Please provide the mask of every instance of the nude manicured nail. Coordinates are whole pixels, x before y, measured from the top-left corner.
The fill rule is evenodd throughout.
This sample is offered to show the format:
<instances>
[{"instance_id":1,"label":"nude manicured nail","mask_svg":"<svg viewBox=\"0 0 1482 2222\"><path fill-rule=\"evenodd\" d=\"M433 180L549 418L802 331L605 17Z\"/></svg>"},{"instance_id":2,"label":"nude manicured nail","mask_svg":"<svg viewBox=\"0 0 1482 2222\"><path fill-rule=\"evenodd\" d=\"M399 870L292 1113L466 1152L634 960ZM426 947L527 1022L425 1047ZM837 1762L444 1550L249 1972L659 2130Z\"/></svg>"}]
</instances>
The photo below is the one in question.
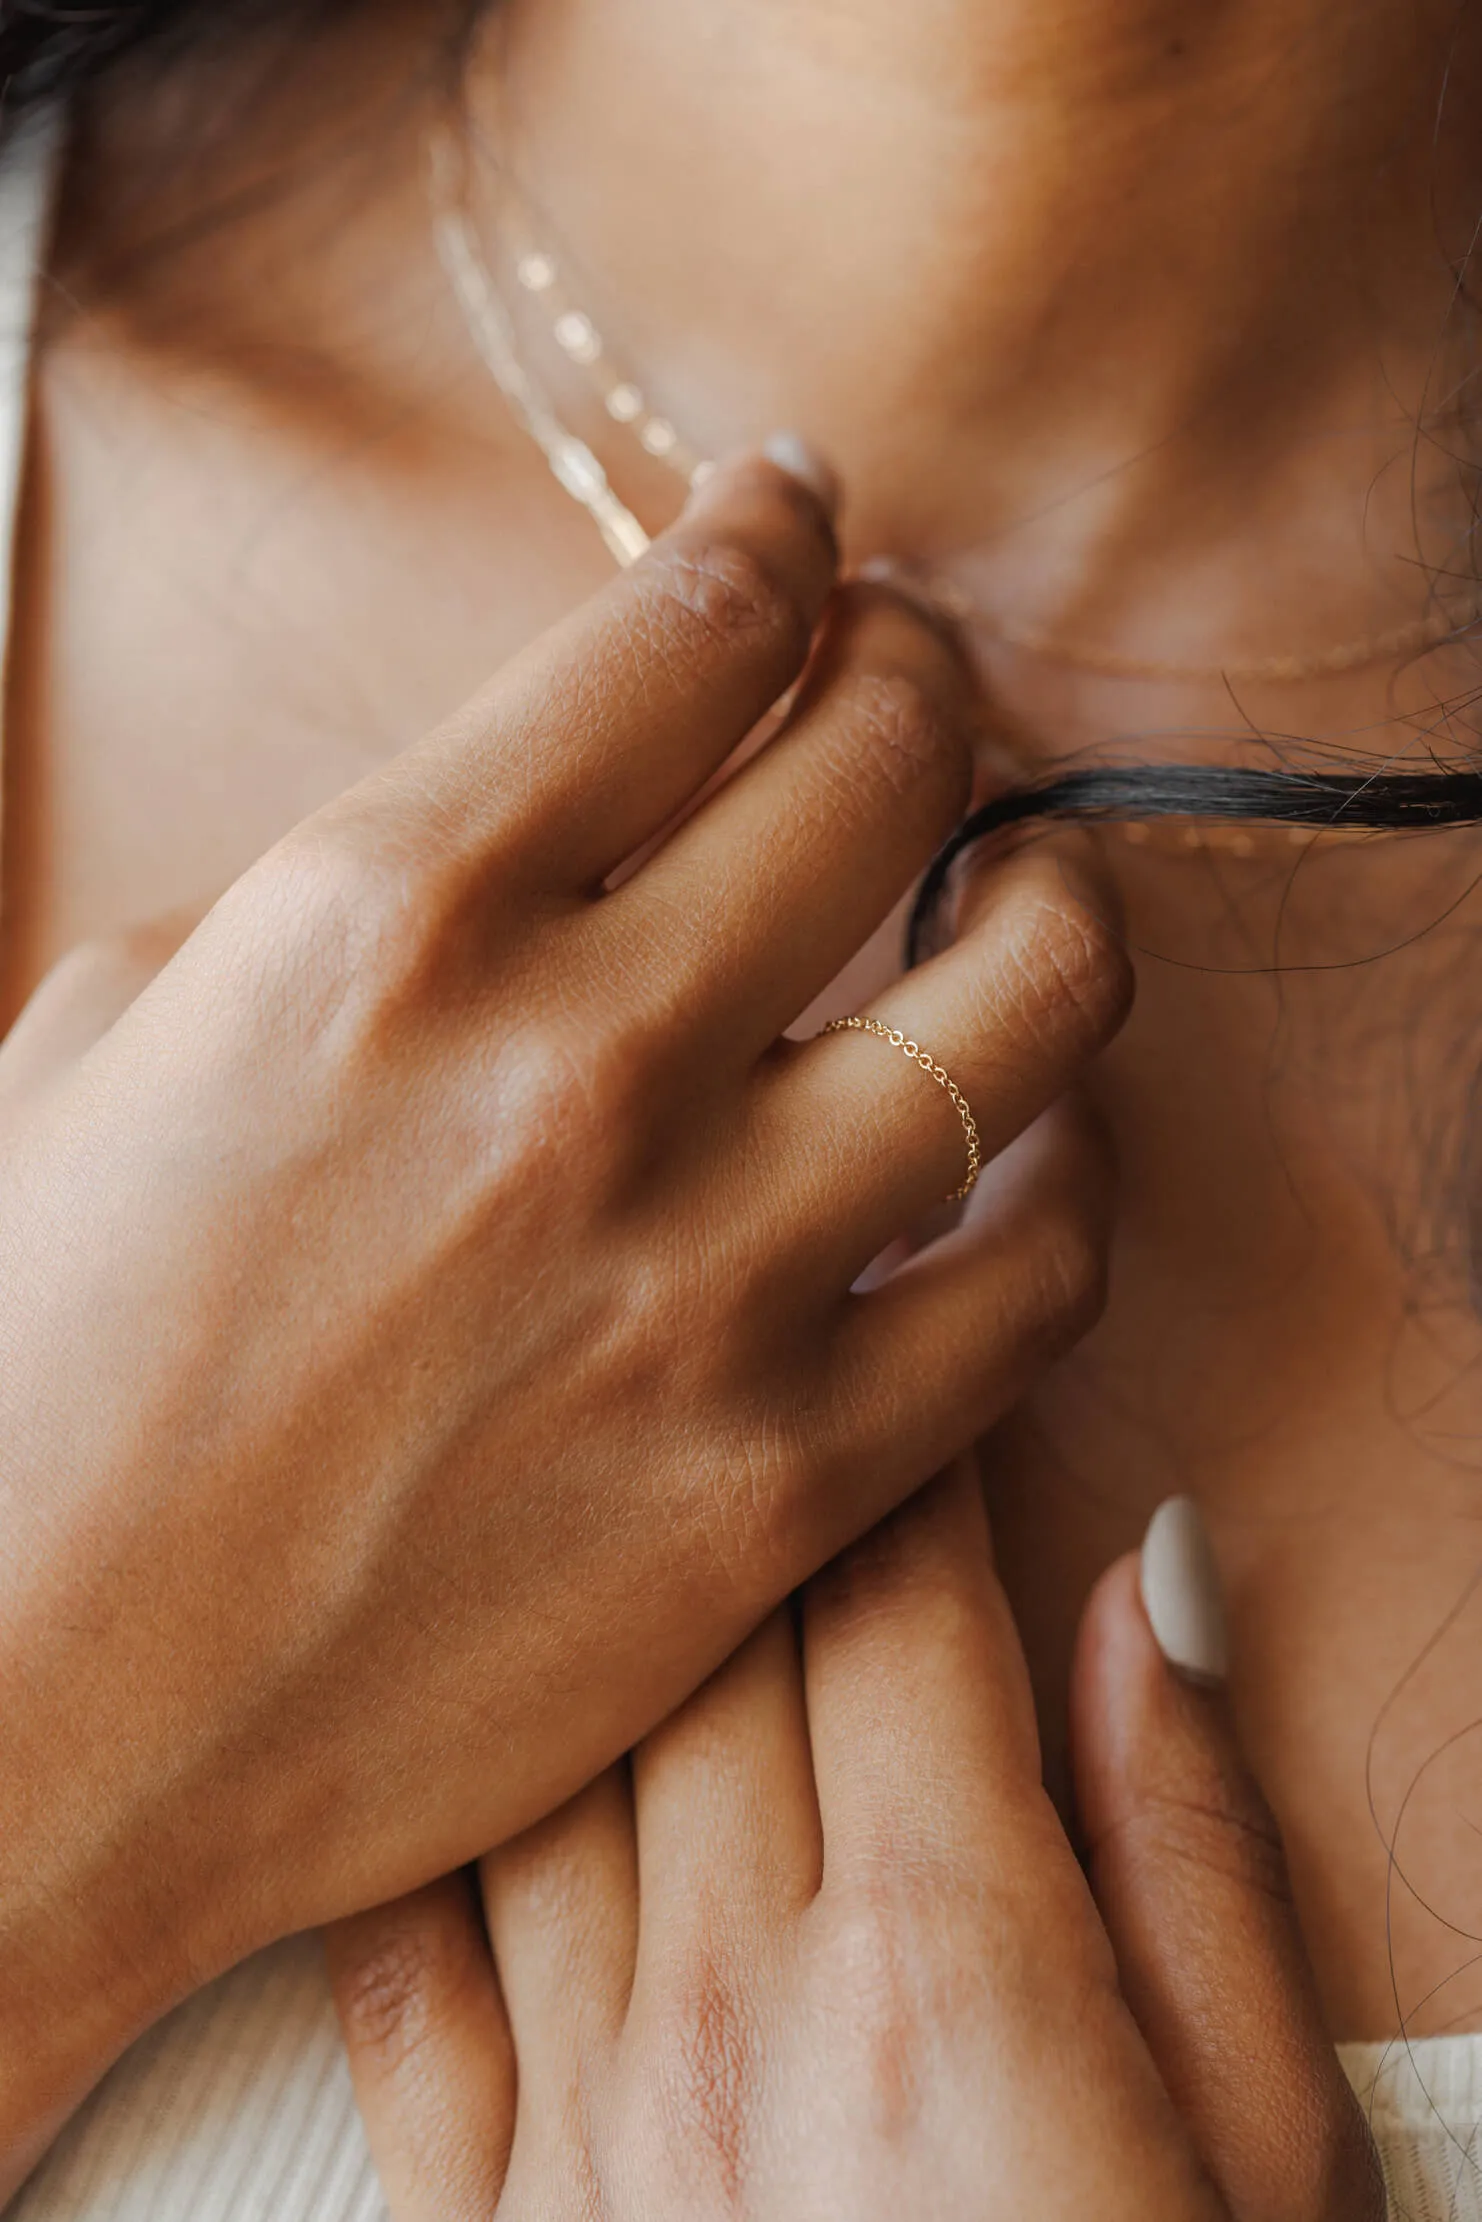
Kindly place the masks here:
<instances>
[{"instance_id":1,"label":"nude manicured nail","mask_svg":"<svg viewBox=\"0 0 1482 2222\"><path fill-rule=\"evenodd\" d=\"M824 509L831 521L836 520L841 502L841 484L837 473L813 445L801 435L792 431L773 432L763 443L762 452L770 462L808 488Z\"/></svg>"},{"instance_id":2,"label":"nude manicured nail","mask_svg":"<svg viewBox=\"0 0 1482 2222\"><path fill-rule=\"evenodd\" d=\"M1140 1579L1143 1602L1157 1643L1169 1664L1194 1683L1208 1686L1224 1683L1228 1672L1228 1635L1218 1573L1202 1512L1193 1498L1178 1495L1161 1504L1152 1517L1142 1546Z\"/></svg>"}]
</instances>

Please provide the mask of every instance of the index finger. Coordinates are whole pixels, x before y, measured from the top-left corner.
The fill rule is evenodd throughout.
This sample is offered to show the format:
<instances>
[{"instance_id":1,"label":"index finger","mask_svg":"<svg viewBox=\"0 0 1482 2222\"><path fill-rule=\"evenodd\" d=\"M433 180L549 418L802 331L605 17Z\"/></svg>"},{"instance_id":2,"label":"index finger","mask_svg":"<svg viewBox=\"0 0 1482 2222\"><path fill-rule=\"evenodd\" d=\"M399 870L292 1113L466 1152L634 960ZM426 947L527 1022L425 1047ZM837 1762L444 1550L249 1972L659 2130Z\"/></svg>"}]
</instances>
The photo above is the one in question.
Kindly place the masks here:
<instances>
[{"instance_id":1,"label":"index finger","mask_svg":"<svg viewBox=\"0 0 1482 2222\"><path fill-rule=\"evenodd\" d=\"M763 452L722 465L694 494L681 518L639 561L517 656L446 725L346 799L343 808L393 814L400 833L426 825L442 858L454 851L526 887L592 891L686 804L798 677L837 572L830 480L796 443L778 443L790 469Z\"/></svg>"}]
</instances>

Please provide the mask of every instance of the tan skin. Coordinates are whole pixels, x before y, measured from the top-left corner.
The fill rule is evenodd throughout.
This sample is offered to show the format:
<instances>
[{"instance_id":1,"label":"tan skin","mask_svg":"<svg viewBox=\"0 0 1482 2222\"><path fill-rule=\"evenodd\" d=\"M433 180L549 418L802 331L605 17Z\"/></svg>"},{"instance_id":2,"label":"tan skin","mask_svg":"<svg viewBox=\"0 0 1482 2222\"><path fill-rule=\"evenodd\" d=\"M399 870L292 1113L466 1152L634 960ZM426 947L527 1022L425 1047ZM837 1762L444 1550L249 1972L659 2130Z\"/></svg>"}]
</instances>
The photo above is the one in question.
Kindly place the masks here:
<instances>
[{"instance_id":1,"label":"tan skin","mask_svg":"<svg viewBox=\"0 0 1482 2222\"><path fill-rule=\"evenodd\" d=\"M1427 243L1471 205L1464 159L1427 129L1452 13L1373 4L1355 38L1349 10L1233 5L1194 40L1179 10L1097 1L1063 21L1006 1L922 10L535 1L514 11L508 60L529 172L621 304L634 348L672 381L665 398L715 446L786 420L827 441L849 482L848 549L978 549L966 573L989 605L1098 643L1195 661L1326 643L1413 612L1397 473L1434 349L1446 288ZM144 97L120 99L79 159L58 253L64 280L85 302L122 266L105 308L63 322L42 357L22 565L9 836L11 1008L67 948L146 914L211 900L289 827L420 734L606 574L600 551L501 417L428 262L414 132L384 121L425 25L388 11L178 170L127 196L164 122ZM1368 1004L1314 981L1268 1118L1276 991L1144 964L1140 1011L1102 1085L1126 1171L1125 1234L1108 1322L993 1452L995 1526L1057 1776L1070 1641L1083 1595L1171 1486L1196 1486L1211 1505L1236 1615L1236 1713L1286 1834L1331 2033L1380 2036L1395 2025L1381 1849L1365 1810L1363 1748L1386 1696L1454 1603L1470 1560L1454 1443L1474 1435L1471 1321L1451 1290L1423 1362L1451 1391L1430 1436L1396 1424L1382 1374L1408 1282L1377 1206L1394 1194L1413 1238L1423 1150L1381 1128L1392 1068L1374 1069ZM1193 726L1221 747L1240 726L1222 687L1117 683L989 651L1002 716L1029 750L1067 749L1111 730ZM1267 955L1284 864L1247 874L1123 857L1133 942L1225 964ZM1293 927L1323 952L1398 940L1460 858L1324 864L1334 893ZM1474 1715L1463 1625L1388 1725L1379 1774L1383 1821L1417 1763ZM1466 1743L1410 1809L1427 1890L1457 1927L1471 1927ZM1389 750L1390 672L1248 703L1282 729L1351 731ZM202 195L280 161L287 146L303 178L233 230L131 261ZM1394 1937L1403 2011L1452 1970L1467 1947L1402 1898ZM1434 939L1370 976L1403 1015L1465 944ZM1444 478L1420 510L1432 536L1451 528ZM1456 1985L1415 2026L1468 2015ZM1258 98L1261 131L1212 129ZM356 138L379 122L372 190ZM1453 71L1463 147L1470 56ZM745 67L717 72L711 34ZM1362 192L1384 149L1386 192Z\"/></svg>"},{"instance_id":2,"label":"tan skin","mask_svg":"<svg viewBox=\"0 0 1482 2222\"><path fill-rule=\"evenodd\" d=\"M1351 39L1347 11L1237 8L1175 58L1183 12L1096 4L1052 42L1015 6L945 5L932 25L878 8L715 13L764 90L705 128L713 88L695 10L545 1L518 14L511 46L532 173L629 314L633 338L716 443L781 418L824 438L847 472L860 546L987 545L971 581L1018 614L1133 652L1204 657L1323 645L1413 613L1407 423L1436 358L1435 232L1466 199L1467 48L1446 52L1452 13L1373 5ZM423 728L604 573L605 559L494 406L424 254L422 197L410 175L368 198L356 138L404 78L405 28L386 13L387 47L331 53L260 120L260 146L301 148L303 191L241 233L155 257L106 318L70 322L44 362L27 533L12 829L13 999L76 940L158 909L209 898L291 821ZM1128 1183L1116 1306L1050 1413L997 1467L999 1537L1044 1689L1060 1687L1077 1597L1170 1486L1198 1485L1214 1509L1238 1617L1237 1700L1289 1836L1336 2032L1379 2035L1394 2023L1381 1849L1363 1803L1364 1744L1393 1684L1452 1609L1466 1565L1471 1324L1450 1289L1435 1369L1451 1390L1429 1437L1394 1423L1383 1381L1408 1286L1380 1216L1390 1196L1412 1244L1424 1168L1453 1150L1466 1027L1464 910L1453 932L1346 984L1287 982L1300 1056L1269 1085L1279 991L1143 965L1138 1020L1106 1087ZM1030 748L1061 749L1121 729L1238 730L1223 687L1118 683L999 654L990 675ZM1222 964L1266 961L1286 861L1239 873L1123 856L1136 942ZM1326 863L1281 953L1350 956L1387 946L1465 885L1468 861L1430 849ZM1379 753L1415 737L1382 721L1395 681L1383 667L1313 688L1239 690L1242 712L1288 730L1352 734ZM102 220L157 126L138 98L123 100L65 227L61 266L81 289L115 244ZM1472 1717L1464 1625L1393 1723L1379 1766L1391 1824L1408 1764ZM1386 1141L1428 1085L1356 1032L1372 997L1437 1000L1435 1110L1418 1143ZM1405 2011L1456 1965L1454 1940L1401 1902L1397 1939ZM1426 1862L1451 1921L1472 1928L1470 1836L1438 1816ZM1263 131L1232 150L1203 126L1258 83ZM1174 1351L1157 1385L1109 1412L1100 1382ZM1468 684L1469 668L1437 660L1402 682L1413 704ZM680 222L667 181L679 160L704 181L702 229ZM1448 58L1456 139L1416 132ZM226 189L244 152L231 141L175 189ZM1136 156L1139 223L1108 228L1103 212ZM1429 1787L1447 1810L1466 1809L1465 1744ZM867 300L838 248L845 212L872 257ZM171 189L161 183L125 239L167 230ZM350 398L353 428L326 451L324 416ZM1080 119L1072 166L1057 156L1062 105ZM806 132L772 127L785 102L807 105ZM927 284L917 241L950 240ZM326 81L346 84L344 115L318 97ZM337 282L298 251L307 229ZM1384 145L1383 193L1360 189ZM1448 526L1442 478L1429 544ZM887 122L896 161L873 159Z\"/></svg>"},{"instance_id":3,"label":"tan skin","mask_svg":"<svg viewBox=\"0 0 1482 2222\"><path fill-rule=\"evenodd\" d=\"M1087 1610L1076 1662L1077 1787L1088 1852L1083 1875L1042 1784L1031 1694L1017 1631L992 1563L977 1470L968 1459L810 1584L795 1615L777 1615L658 1733L548 1822L480 1863L476 1896L463 1876L337 1928L329 1943L337 2001L373 2153L396 2222L767 2216L786 2222L882 2222L903 2209L951 2222L1085 2214L1179 2222L1369 2222L1385 2212L1361 2117L1340 2080L1283 1878L1280 1850L1217 1697L1179 1682L1157 1652L1128 1559L1106 1576Z\"/></svg>"},{"instance_id":4,"label":"tan skin","mask_svg":"<svg viewBox=\"0 0 1482 2222\"><path fill-rule=\"evenodd\" d=\"M969 674L955 644L889 595L837 596L833 537L818 497L767 463L722 471L645 561L516 660L452 722L297 828L236 884L151 982L151 948L83 950L50 976L4 1044L5 1252L20 1302L6 1314L7 1576L3 1599L7 1834L0 1874L0 1993L6 2170L13 2176L131 2034L247 1950L442 1873L549 1810L662 1716L805 1574L1000 1413L1097 1307L1105 1180L1093 1138L1034 1145L1019 1179L994 1174L972 1219L868 1292L855 1282L962 1174L964 1135L950 1114L912 1151L921 1100L904 1060L882 1076L846 1037L803 1047L779 1039L961 811L971 771ZM974 1091L990 1156L1041 1118L1126 1009L1127 965L1064 861L1033 855L995 879L972 929L912 985L913 1004ZM820 616L812 662L782 732L608 894L604 884L666 825L795 678Z\"/></svg>"}]
</instances>

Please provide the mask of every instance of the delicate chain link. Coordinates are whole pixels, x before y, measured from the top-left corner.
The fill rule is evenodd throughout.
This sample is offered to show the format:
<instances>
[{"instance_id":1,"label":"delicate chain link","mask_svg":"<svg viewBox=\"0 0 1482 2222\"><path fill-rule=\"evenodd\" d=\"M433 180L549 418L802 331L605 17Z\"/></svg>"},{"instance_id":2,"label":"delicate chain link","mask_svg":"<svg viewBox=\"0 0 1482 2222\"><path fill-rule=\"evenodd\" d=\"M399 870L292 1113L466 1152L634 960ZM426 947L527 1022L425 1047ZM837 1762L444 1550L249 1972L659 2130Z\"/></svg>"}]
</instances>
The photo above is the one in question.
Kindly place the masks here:
<instances>
[{"instance_id":1,"label":"delicate chain link","mask_svg":"<svg viewBox=\"0 0 1482 2222\"><path fill-rule=\"evenodd\" d=\"M590 314L569 291L563 266L548 246L535 240L524 205L515 199L511 262L515 286L535 303L557 348L579 371L613 424L686 485L693 485L713 468L713 462L687 441L672 419L654 407L632 372Z\"/></svg>"},{"instance_id":2,"label":"delicate chain link","mask_svg":"<svg viewBox=\"0 0 1482 2222\"><path fill-rule=\"evenodd\" d=\"M648 548L650 535L612 490L602 464L588 444L569 430L521 359L513 324L486 265L466 204L466 168L450 131L435 131L429 145L429 180L433 206L433 235L440 260L478 352L521 427L537 445L557 482L591 517L617 564L626 569Z\"/></svg>"},{"instance_id":3,"label":"delicate chain link","mask_svg":"<svg viewBox=\"0 0 1482 2222\"><path fill-rule=\"evenodd\" d=\"M821 1030L823 1034L845 1031L857 1031L871 1034L902 1052L939 1085L951 1102L960 1120L967 1148L967 1173L963 1184L952 1193L952 1200L961 1200L969 1194L977 1182L981 1167L980 1135L975 1118L963 1093L944 1068L917 1042L899 1030L887 1027L883 1022L866 1016L853 1015L829 1021Z\"/></svg>"}]
</instances>

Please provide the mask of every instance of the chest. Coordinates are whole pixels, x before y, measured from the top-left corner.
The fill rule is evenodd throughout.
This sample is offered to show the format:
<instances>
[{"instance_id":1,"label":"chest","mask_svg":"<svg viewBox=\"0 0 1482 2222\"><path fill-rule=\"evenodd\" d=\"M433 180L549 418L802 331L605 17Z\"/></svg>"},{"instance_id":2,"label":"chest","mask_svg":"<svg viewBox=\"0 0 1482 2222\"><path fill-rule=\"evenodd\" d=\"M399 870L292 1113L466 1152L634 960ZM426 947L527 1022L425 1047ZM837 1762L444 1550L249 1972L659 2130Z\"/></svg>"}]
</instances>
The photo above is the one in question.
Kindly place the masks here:
<instances>
[{"instance_id":1,"label":"chest","mask_svg":"<svg viewBox=\"0 0 1482 2222\"><path fill-rule=\"evenodd\" d=\"M458 707L509 655L606 576L609 564L584 518L569 511L535 462L509 437L456 435L395 415L264 406L234 383L185 375L95 342L86 332L54 342L37 363L20 522L6 746L4 998L10 1013L53 961L78 941L183 905L206 905L294 822L373 769Z\"/></svg>"}]
</instances>

